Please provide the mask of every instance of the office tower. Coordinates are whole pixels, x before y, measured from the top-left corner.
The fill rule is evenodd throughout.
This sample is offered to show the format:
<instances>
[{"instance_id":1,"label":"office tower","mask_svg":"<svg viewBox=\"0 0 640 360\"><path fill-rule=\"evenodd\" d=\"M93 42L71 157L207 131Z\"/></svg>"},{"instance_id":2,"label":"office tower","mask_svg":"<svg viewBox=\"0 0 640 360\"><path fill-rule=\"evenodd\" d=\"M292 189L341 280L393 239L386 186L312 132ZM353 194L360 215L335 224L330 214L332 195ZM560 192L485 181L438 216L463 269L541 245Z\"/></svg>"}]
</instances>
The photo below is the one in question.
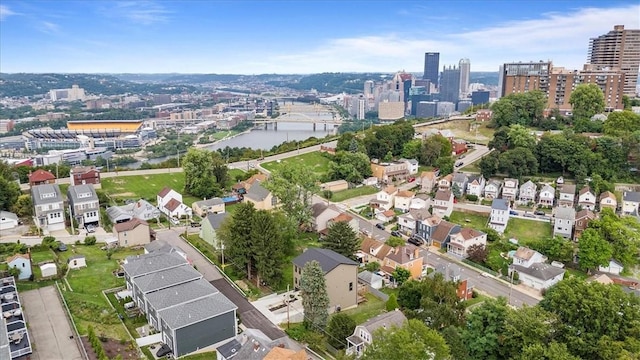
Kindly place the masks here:
<instances>
[{"instance_id":1,"label":"office tower","mask_svg":"<svg viewBox=\"0 0 640 360\"><path fill-rule=\"evenodd\" d=\"M540 62L514 63L507 63L503 65L501 76L502 77L500 98L512 93L521 93L534 90L539 90L548 95L549 83L549 77L551 70L553 64L549 61L545 62L541 61Z\"/></svg>"},{"instance_id":2,"label":"office tower","mask_svg":"<svg viewBox=\"0 0 640 360\"><path fill-rule=\"evenodd\" d=\"M374 83L372 80L368 80L364 82L364 96L368 98L369 97L373 96L374 90Z\"/></svg>"},{"instance_id":3,"label":"office tower","mask_svg":"<svg viewBox=\"0 0 640 360\"><path fill-rule=\"evenodd\" d=\"M425 101L430 101L432 98L430 94L429 95L426 86L413 86L410 90L410 95L411 105L410 114L413 116L417 116L417 108L419 103Z\"/></svg>"},{"instance_id":4,"label":"office tower","mask_svg":"<svg viewBox=\"0 0 640 360\"><path fill-rule=\"evenodd\" d=\"M463 113L468 109L473 106L472 101L470 100L459 100L457 104L457 110L458 112Z\"/></svg>"},{"instance_id":5,"label":"office tower","mask_svg":"<svg viewBox=\"0 0 640 360\"><path fill-rule=\"evenodd\" d=\"M466 98L469 93L470 67L470 59L464 58L459 61L460 77L460 98Z\"/></svg>"},{"instance_id":6,"label":"office tower","mask_svg":"<svg viewBox=\"0 0 640 360\"><path fill-rule=\"evenodd\" d=\"M483 90L479 90L477 91L473 91L471 94L471 100L473 105L488 104L490 99L490 92L488 91Z\"/></svg>"},{"instance_id":7,"label":"office tower","mask_svg":"<svg viewBox=\"0 0 640 360\"><path fill-rule=\"evenodd\" d=\"M416 110L417 108L415 117L420 118L427 118L436 117L437 103L438 102L422 101L417 104Z\"/></svg>"},{"instance_id":8,"label":"office tower","mask_svg":"<svg viewBox=\"0 0 640 360\"><path fill-rule=\"evenodd\" d=\"M427 52L425 54L424 69L423 80L428 80L438 88L439 86L439 81L438 77L439 69L439 53L435 52Z\"/></svg>"},{"instance_id":9,"label":"office tower","mask_svg":"<svg viewBox=\"0 0 640 360\"><path fill-rule=\"evenodd\" d=\"M639 69L640 65L640 29L625 30L623 25L616 25L613 30L596 38L590 39L588 58L588 63L593 65L613 67L619 68L625 74L624 93L629 96L635 96Z\"/></svg>"},{"instance_id":10,"label":"office tower","mask_svg":"<svg viewBox=\"0 0 640 360\"><path fill-rule=\"evenodd\" d=\"M440 101L453 103L456 104L459 98L460 88L460 69L455 66L443 67L442 77L440 83Z\"/></svg>"},{"instance_id":11,"label":"office tower","mask_svg":"<svg viewBox=\"0 0 640 360\"><path fill-rule=\"evenodd\" d=\"M599 86L603 92L605 100L605 106L609 111L623 108L622 98L624 94L625 74L618 68L603 67L590 64L585 64L583 70L570 70L560 67L553 67L550 77L547 108L557 108L561 110L571 110L571 106L569 102L572 92L579 84L595 84Z\"/></svg>"}]
</instances>

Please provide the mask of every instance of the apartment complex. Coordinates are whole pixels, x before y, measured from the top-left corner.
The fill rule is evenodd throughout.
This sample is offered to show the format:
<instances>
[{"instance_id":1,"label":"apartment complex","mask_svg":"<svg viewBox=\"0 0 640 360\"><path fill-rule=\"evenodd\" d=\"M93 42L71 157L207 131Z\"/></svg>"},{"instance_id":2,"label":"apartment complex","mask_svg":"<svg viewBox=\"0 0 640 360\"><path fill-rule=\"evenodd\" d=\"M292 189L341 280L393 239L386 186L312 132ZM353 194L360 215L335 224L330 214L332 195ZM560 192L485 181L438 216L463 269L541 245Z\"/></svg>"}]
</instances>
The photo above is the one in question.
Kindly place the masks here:
<instances>
[{"instance_id":1,"label":"apartment complex","mask_svg":"<svg viewBox=\"0 0 640 360\"><path fill-rule=\"evenodd\" d=\"M505 63L501 69L501 96L505 96L514 93L521 93L535 90L539 90L547 94L549 87L549 77L551 73L552 63L549 61L545 62L541 61L539 62L531 62Z\"/></svg>"},{"instance_id":2,"label":"apartment complex","mask_svg":"<svg viewBox=\"0 0 640 360\"><path fill-rule=\"evenodd\" d=\"M615 67L620 69L625 75L624 82L624 94L631 96L635 96L639 68L640 66L640 29L624 29L624 25L616 25L613 30L603 35L590 39L588 55L588 63L604 67Z\"/></svg>"}]
</instances>

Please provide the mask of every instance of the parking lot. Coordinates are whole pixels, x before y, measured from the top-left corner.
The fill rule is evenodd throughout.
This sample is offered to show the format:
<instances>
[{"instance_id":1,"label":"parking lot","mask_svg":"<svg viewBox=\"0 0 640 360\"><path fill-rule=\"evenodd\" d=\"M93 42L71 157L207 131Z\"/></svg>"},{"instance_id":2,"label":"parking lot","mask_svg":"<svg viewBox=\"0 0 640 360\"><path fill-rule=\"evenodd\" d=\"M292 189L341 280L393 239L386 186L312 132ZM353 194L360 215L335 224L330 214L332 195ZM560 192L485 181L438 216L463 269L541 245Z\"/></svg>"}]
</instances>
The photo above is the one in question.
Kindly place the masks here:
<instances>
[{"instance_id":1,"label":"parking lot","mask_svg":"<svg viewBox=\"0 0 640 360\"><path fill-rule=\"evenodd\" d=\"M66 316L65 311L54 286L49 286L42 288L23 292L19 294L23 307L34 349L30 358L34 360L47 359L82 360L83 358L74 337L74 333Z\"/></svg>"}]
</instances>

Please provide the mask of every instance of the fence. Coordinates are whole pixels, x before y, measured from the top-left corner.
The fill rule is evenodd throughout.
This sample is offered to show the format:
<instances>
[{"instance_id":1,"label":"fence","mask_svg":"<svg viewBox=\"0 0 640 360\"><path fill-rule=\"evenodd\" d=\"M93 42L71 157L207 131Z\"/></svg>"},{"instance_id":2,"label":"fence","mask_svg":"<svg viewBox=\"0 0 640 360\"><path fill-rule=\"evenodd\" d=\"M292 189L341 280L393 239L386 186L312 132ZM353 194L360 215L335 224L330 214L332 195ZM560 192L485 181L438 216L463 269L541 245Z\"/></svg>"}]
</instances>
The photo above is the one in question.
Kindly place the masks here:
<instances>
[{"instance_id":1,"label":"fence","mask_svg":"<svg viewBox=\"0 0 640 360\"><path fill-rule=\"evenodd\" d=\"M67 318L72 326L74 333L74 338L78 346L82 353L80 354L84 356L84 359L89 360L89 357L80 336L65 299L62 294L61 290L57 281L55 282L58 295L64 306L66 311Z\"/></svg>"},{"instance_id":2,"label":"fence","mask_svg":"<svg viewBox=\"0 0 640 360\"><path fill-rule=\"evenodd\" d=\"M377 289L374 288L369 285L367 285L367 289L369 293L370 293L379 299L386 302L388 300L389 296L389 295L386 294Z\"/></svg>"}]
</instances>

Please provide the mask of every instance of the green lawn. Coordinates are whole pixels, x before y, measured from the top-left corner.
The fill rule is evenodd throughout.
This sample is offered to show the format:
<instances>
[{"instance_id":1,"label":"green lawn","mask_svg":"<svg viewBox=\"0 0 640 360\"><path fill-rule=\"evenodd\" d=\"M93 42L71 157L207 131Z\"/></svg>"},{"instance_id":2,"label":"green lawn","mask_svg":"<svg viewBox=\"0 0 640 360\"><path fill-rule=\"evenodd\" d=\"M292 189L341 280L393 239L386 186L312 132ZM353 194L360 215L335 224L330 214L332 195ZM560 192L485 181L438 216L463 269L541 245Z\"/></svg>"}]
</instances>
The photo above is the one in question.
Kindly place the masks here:
<instances>
[{"instance_id":1,"label":"green lawn","mask_svg":"<svg viewBox=\"0 0 640 360\"><path fill-rule=\"evenodd\" d=\"M320 152L312 152L310 153L303 154L278 161L274 161L261 164L262 167L270 171L277 170L288 164L298 163L302 163L307 166L311 167L316 174L320 176L326 174L328 171L329 163L332 161Z\"/></svg>"},{"instance_id":2,"label":"green lawn","mask_svg":"<svg viewBox=\"0 0 640 360\"><path fill-rule=\"evenodd\" d=\"M540 239L546 237L550 237L552 234L552 228L550 223L516 218L510 218L505 232L505 236L507 239L512 238L516 238L522 244L526 244Z\"/></svg>"},{"instance_id":3,"label":"green lawn","mask_svg":"<svg viewBox=\"0 0 640 360\"><path fill-rule=\"evenodd\" d=\"M379 190L372 186L361 186L361 187L344 190L333 193L330 200L334 202L340 202L352 198L365 195L369 195L377 193Z\"/></svg>"},{"instance_id":4,"label":"green lawn","mask_svg":"<svg viewBox=\"0 0 640 360\"><path fill-rule=\"evenodd\" d=\"M32 261L34 265L34 267L38 264L42 262L49 261L54 261L57 257L53 251L49 249L44 249L46 250L37 251L33 251L30 253Z\"/></svg>"},{"instance_id":5,"label":"green lawn","mask_svg":"<svg viewBox=\"0 0 640 360\"><path fill-rule=\"evenodd\" d=\"M63 288L63 295L68 305L73 318L81 335L86 335L89 324L94 327L96 333L116 340L129 339L127 334L116 314L102 293L103 290L119 287L125 284L124 278L117 278L112 272L119 268L118 261L128 256L142 253L142 250L136 251L125 249L121 249L112 254L112 258L108 259L105 251L100 249L100 245L87 246L79 245L70 248L68 252L60 252L60 264L66 264L67 259L76 254L86 255L87 268L70 270L65 281L59 281ZM71 289L66 286L67 282Z\"/></svg>"},{"instance_id":6,"label":"green lawn","mask_svg":"<svg viewBox=\"0 0 640 360\"><path fill-rule=\"evenodd\" d=\"M453 211L450 217L450 221L454 223L458 224L464 227L470 227L479 230L486 228L488 220L488 216L479 215L457 211Z\"/></svg>"},{"instance_id":7,"label":"green lawn","mask_svg":"<svg viewBox=\"0 0 640 360\"><path fill-rule=\"evenodd\" d=\"M361 324L365 322L371 318L383 313L386 312L385 307L385 303L381 300L371 294L367 293L365 296L367 300L366 302L362 303L356 308L343 311L346 314L350 316L355 320L356 324Z\"/></svg>"}]
</instances>

